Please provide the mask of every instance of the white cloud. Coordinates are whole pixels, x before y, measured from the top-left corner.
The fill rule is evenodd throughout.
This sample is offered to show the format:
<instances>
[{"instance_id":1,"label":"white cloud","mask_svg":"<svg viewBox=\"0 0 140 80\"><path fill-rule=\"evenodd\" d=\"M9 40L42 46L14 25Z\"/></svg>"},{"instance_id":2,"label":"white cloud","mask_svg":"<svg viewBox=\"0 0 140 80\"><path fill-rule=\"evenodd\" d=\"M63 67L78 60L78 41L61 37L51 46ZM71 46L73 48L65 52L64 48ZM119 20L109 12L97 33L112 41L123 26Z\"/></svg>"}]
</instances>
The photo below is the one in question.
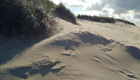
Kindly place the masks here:
<instances>
[{"instance_id":1,"label":"white cloud","mask_svg":"<svg viewBox=\"0 0 140 80\"><path fill-rule=\"evenodd\" d=\"M56 4L58 4L62 1L59 0L50 0Z\"/></svg>"},{"instance_id":2,"label":"white cloud","mask_svg":"<svg viewBox=\"0 0 140 80\"><path fill-rule=\"evenodd\" d=\"M140 13L136 13L134 17L134 18L139 19L140 19Z\"/></svg>"},{"instance_id":3,"label":"white cloud","mask_svg":"<svg viewBox=\"0 0 140 80\"><path fill-rule=\"evenodd\" d=\"M50 0L52 1L56 4L63 3L65 3L69 5L85 5L83 4L85 3L80 0Z\"/></svg>"},{"instance_id":4,"label":"white cloud","mask_svg":"<svg viewBox=\"0 0 140 80\"><path fill-rule=\"evenodd\" d=\"M140 13L140 1L138 0L52 0L55 4L59 4L61 2L75 14L75 15L80 14L95 15L104 16L108 17L106 16L117 18L128 20L133 22L138 25L140 25L139 20L140 22L140 14L137 13Z\"/></svg>"},{"instance_id":5,"label":"white cloud","mask_svg":"<svg viewBox=\"0 0 140 80\"><path fill-rule=\"evenodd\" d=\"M94 16L94 15L99 16L99 14L102 12L98 11L94 10L95 11L85 11L81 14L85 14L89 15Z\"/></svg>"},{"instance_id":6,"label":"white cloud","mask_svg":"<svg viewBox=\"0 0 140 80\"><path fill-rule=\"evenodd\" d=\"M95 10L100 11L107 5L104 3L100 3L98 2L94 4L90 4L92 5L88 7L84 10L86 11L90 11Z\"/></svg>"}]
</instances>

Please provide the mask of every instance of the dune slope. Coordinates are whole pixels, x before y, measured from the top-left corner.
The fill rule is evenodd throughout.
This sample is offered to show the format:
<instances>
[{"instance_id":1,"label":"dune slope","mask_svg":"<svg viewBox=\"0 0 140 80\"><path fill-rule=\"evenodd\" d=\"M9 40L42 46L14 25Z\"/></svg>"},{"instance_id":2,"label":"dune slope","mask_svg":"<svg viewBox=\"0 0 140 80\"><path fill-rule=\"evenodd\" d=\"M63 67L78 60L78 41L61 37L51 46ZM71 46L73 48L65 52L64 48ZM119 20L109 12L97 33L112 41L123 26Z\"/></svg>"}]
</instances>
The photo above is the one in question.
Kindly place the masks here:
<instances>
[{"instance_id":1,"label":"dune slope","mask_svg":"<svg viewBox=\"0 0 140 80\"><path fill-rule=\"evenodd\" d=\"M84 20L78 20L79 25L75 25L59 18L55 18L57 19L55 20L59 22L58 33L51 37L43 40L34 42L30 41L31 42L25 42L14 39L9 39L6 41L1 40L0 44L0 80L140 80L140 36L139 34L140 28L135 26L129 25L119 22L114 24L104 23L92 22Z\"/></svg>"}]
</instances>

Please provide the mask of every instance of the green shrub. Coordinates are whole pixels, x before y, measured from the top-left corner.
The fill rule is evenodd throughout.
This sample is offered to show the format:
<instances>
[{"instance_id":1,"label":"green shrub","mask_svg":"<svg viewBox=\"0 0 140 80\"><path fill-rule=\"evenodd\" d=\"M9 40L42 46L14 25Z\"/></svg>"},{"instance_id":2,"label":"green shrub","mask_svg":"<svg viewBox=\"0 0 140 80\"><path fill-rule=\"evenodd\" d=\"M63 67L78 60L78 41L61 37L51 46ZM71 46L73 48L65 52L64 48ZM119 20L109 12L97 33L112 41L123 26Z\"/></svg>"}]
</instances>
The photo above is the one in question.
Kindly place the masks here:
<instances>
[{"instance_id":1,"label":"green shrub","mask_svg":"<svg viewBox=\"0 0 140 80\"><path fill-rule=\"evenodd\" d=\"M114 23L116 22L114 18L106 17L93 16L91 19L93 21L101 22Z\"/></svg>"},{"instance_id":2,"label":"green shrub","mask_svg":"<svg viewBox=\"0 0 140 80\"><path fill-rule=\"evenodd\" d=\"M93 21L102 22L115 23L117 21L115 20L126 23L127 24L134 25L135 27L135 24L126 20L119 19L115 19L110 17L106 17L94 16L82 15L78 14L80 15L77 15L77 18L83 19L87 19Z\"/></svg>"},{"instance_id":3,"label":"green shrub","mask_svg":"<svg viewBox=\"0 0 140 80\"><path fill-rule=\"evenodd\" d=\"M115 23L116 22L114 18L106 17L105 16L105 21L111 23Z\"/></svg>"},{"instance_id":4,"label":"green shrub","mask_svg":"<svg viewBox=\"0 0 140 80\"><path fill-rule=\"evenodd\" d=\"M93 17L92 16L91 21L94 21L101 22L101 18L99 17Z\"/></svg>"},{"instance_id":5,"label":"green shrub","mask_svg":"<svg viewBox=\"0 0 140 80\"><path fill-rule=\"evenodd\" d=\"M78 15L77 17L82 19L86 19L84 18L91 20L91 21L102 22L115 23L116 22L114 18L106 17L94 16L82 15Z\"/></svg>"},{"instance_id":6,"label":"green shrub","mask_svg":"<svg viewBox=\"0 0 140 80\"><path fill-rule=\"evenodd\" d=\"M52 26L54 26L55 21L48 15L52 8L54 8L55 5L50 1L48 0L1 0L0 5L0 33L1 33L7 36L25 36L27 37L32 36L36 36L40 34L48 32L49 28Z\"/></svg>"}]
</instances>

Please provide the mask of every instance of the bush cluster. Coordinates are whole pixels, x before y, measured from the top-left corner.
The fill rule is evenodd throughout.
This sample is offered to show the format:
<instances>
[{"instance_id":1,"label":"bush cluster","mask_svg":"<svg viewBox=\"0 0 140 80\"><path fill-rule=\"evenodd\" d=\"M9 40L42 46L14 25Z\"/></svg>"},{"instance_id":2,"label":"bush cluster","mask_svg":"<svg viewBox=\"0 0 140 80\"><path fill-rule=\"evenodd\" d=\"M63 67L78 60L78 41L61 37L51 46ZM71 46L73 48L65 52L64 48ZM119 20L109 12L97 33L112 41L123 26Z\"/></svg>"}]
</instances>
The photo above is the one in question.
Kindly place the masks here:
<instances>
[{"instance_id":1,"label":"bush cluster","mask_svg":"<svg viewBox=\"0 0 140 80\"><path fill-rule=\"evenodd\" d=\"M83 15L78 15L77 18L83 19L87 19L92 21L103 22L103 23L106 22L111 23L115 23L116 22L114 18L106 17L93 16Z\"/></svg>"},{"instance_id":2,"label":"bush cluster","mask_svg":"<svg viewBox=\"0 0 140 80\"><path fill-rule=\"evenodd\" d=\"M53 19L49 14L49 13L53 7L54 8L55 4L48 0L1 0L0 3L0 33L7 36L25 36L27 37L32 36L36 36L43 33L47 33L48 34L51 27L52 26L54 26L55 21Z\"/></svg>"},{"instance_id":3,"label":"bush cluster","mask_svg":"<svg viewBox=\"0 0 140 80\"><path fill-rule=\"evenodd\" d=\"M103 22L103 23L107 22L108 23L115 23L117 21L124 22L122 23L133 25L135 26L135 24L126 20L119 19L115 19L111 17L103 17L97 16L83 15L79 15L81 14L77 15L77 18L81 19L85 19L98 22Z\"/></svg>"}]
</instances>

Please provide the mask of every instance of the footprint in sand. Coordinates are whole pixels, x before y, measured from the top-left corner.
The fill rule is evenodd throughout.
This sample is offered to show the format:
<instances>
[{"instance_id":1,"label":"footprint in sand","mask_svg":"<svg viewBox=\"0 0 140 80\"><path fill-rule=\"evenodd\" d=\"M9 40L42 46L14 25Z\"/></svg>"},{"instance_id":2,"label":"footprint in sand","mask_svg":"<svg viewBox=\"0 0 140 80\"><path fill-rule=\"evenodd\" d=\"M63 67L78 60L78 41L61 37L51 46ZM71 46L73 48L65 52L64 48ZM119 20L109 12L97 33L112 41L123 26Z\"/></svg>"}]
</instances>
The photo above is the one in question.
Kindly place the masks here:
<instances>
[{"instance_id":1,"label":"footprint in sand","mask_svg":"<svg viewBox=\"0 0 140 80\"><path fill-rule=\"evenodd\" d=\"M126 77L127 78L134 79L138 79L133 73L129 73L131 72L129 71L124 70L126 71L123 70L119 70L119 74L122 76Z\"/></svg>"},{"instance_id":2,"label":"footprint in sand","mask_svg":"<svg viewBox=\"0 0 140 80\"><path fill-rule=\"evenodd\" d=\"M76 55L77 54L73 51L64 51L60 53L62 54L60 55L67 56L71 56L75 57Z\"/></svg>"},{"instance_id":3,"label":"footprint in sand","mask_svg":"<svg viewBox=\"0 0 140 80\"><path fill-rule=\"evenodd\" d=\"M91 58L92 60L98 63L100 63L100 61L101 61L99 57L95 56Z\"/></svg>"},{"instance_id":4,"label":"footprint in sand","mask_svg":"<svg viewBox=\"0 0 140 80\"><path fill-rule=\"evenodd\" d=\"M51 62L53 61L46 61L47 64L39 65L37 64L39 63L34 64L31 66L27 66L21 67L14 69L10 69L9 72L11 75L16 76L20 78L27 79L28 76L31 75L35 75L39 73L40 74L43 76L47 75L49 72L56 73L57 73L63 69L64 67L65 69L65 65L64 64L60 64L62 63L58 61ZM33 66L37 66L39 68L34 68Z\"/></svg>"}]
</instances>

